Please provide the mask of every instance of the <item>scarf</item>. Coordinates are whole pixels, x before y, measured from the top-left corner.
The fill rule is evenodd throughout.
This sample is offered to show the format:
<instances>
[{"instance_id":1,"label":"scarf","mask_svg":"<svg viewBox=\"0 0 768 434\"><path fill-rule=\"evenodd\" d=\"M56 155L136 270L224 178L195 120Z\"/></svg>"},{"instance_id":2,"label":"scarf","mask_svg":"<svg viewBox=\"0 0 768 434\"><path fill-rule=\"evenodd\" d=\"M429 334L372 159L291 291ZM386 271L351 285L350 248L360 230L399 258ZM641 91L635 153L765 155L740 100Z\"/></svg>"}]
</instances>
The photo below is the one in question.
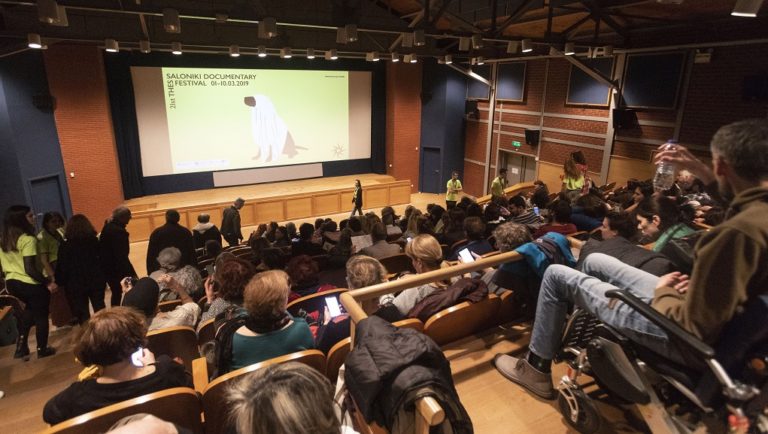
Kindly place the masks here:
<instances>
[{"instance_id":1,"label":"scarf","mask_svg":"<svg viewBox=\"0 0 768 434\"><path fill-rule=\"evenodd\" d=\"M254 333L262 334L282 329L284 327L291 321L292 317L287 311L285 311L277 315L273 315L257 318L251 315L246 319L245 326Z\"/></svg>"}]
</instances>

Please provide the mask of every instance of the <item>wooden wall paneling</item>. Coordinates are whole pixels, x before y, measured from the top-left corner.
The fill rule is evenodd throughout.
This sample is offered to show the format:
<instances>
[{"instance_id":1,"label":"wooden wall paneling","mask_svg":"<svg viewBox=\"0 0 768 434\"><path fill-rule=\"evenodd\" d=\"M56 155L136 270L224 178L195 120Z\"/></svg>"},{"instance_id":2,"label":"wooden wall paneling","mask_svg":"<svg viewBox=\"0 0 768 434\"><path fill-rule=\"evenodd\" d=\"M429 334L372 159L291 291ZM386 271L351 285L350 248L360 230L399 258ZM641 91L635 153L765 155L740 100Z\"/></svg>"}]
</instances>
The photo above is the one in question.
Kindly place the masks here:
<instances>
[{"instance_id":1,"label":"wooden wall paneling","mask_svg":"<svg viewBox=\"0 0 768 434\"><path fill-rule=\"evenodd\" d=\"M403 185L397 185L389 187L390 193L390 204L402 204L410 202L410 186L407 184Z\"/></svg>"},{"instance_id":2,"label":"wooden wall paneling","mask_svg":"<svg viewBox=\"0 0 768 434\"><path fill-rule=\"evenodd\" d=\"M129 233L132 240L147 240L154 228L151 219L151 215L145 215L132 218L127 227Z\"/></svg>"},{"instance_id":3,"label":"wooden wall paneling","mask_svg":"<svg viewBox=\"0 0 768 434\"><path fill-rule=\"evenodd\" d=\"M252 202L248 202L240 209L241 227L250 226L258 224L257 211L257 204Z\"/></svg>"},{"instance_id":4,"label":"wooden wall paneling","mask_svg":"<svg viewBox=\"0 0 768 434\"><path fill-rule=\"evenodd\" d=\"M294 219L301 218L313 215L313 202L311 197L298 197L294 198L285 199L285 213L286 219Z\"/></svg>"},{"instance_id":5,"label":"wooden wall paneling","mask_svg":"<svg viewBox=\"0 0 768 434\"><path fill-rule=\"evenodd\" d=\"M615 182L617 187L626 185L626 181L631 178L635 178L641 180L649 179L653 177L655 170L655 165L649 161L623 157L615 155L611 157L608 173L608 183Z\"/></svg>"},{"instance_id":6,"label":"wooden wall paneling","mask_svg":"<svg viewBox=\"0 0 768 434\"><path fill-rule=\"evenodd\" d=\"M366 195L364 203L364 207L369 208L378 208L386 206L388 197L387 187L384 188L368 189L364 190L364 194Z\"/></svg>"},{"instance_id":7,"label":"wooden wall paneling","mask_svg":"<svg viewBox=\"0 0 768 434\"><path fill-rule=\"evenodd\" d=\"M314 215L332 214L341 212L340 205L341 193L335 193L331 194L316 195L312 197L312 209Z\"/></svg>"},{"instance_id":8,"label":"wooden wall paneling","mask_svg":"<svg viewBox=\"0 0 768 434\"><path fill-rule=\"evenodd\" d=\"M285 220L283 200L277 200L273 201L268 201L256 203L254 205L254 219L252 223L247 224L243 222L243 226L253 225L261 223L267 223L271 221L280 221Z\"/></svg>"}]
</instances>

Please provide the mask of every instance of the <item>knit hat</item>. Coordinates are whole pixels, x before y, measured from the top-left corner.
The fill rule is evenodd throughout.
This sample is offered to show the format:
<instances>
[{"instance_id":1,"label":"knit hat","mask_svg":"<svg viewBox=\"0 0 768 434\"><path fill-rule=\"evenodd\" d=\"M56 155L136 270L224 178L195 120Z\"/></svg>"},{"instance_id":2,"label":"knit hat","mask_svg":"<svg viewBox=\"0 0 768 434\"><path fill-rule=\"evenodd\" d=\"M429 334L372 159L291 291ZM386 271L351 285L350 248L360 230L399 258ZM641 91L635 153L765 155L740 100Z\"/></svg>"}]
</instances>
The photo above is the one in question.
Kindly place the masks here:
<instances>
[{"instance_id":1,"label":"knit hat","mask_svg":"<svg viewBox=\"0 0 768 434\"><path fill-rule=\"evenodd\" d=\"M141 312L147 317L150 318L154 316L158 304L159 296L159 287L157 283L154 279L148 277L144 277L135 282L131 290L126 293L123 298L122 305L135 308Z\"/></svg>"}]
</instances>

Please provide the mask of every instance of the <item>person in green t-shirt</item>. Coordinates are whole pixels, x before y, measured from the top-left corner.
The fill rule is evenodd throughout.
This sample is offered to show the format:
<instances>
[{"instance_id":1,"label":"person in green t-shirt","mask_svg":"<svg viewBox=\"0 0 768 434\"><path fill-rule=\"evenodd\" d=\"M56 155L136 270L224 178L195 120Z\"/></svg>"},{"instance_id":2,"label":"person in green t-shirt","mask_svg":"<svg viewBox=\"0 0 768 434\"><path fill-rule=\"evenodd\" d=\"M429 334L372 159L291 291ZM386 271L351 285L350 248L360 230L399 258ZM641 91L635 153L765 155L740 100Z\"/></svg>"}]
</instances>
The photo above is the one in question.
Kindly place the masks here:
<instances>
[{"instance_id":1,"label":"person in green t-shirt","mask_svg":"<svg viewBox=\"0 0 768 434\"><path fill-rule=\"evenodd\" d=\"M507 185L507 180L506 175L507 171L506 167L499 170L499 175L492 181L491 188L491 193L493 197L504 197L504 190Z\"/></svg>"},{"instance_id":2,"label":"person in green t-shirt","mask_svg":"<svg viewBox=\"0 0 768 434\"><path fill-rule=\"evenodd\" d=\"M446 196L445 200L446 200L447 209L449 210L455 207L457 202L458 197L462 190L462 186L461 182L458 178L458 172L453 170L452 174L451 179L447 181L446 190L447 188Z\"/></svg>"},{"instance_id":3,"label":"person in green t-shirt","mask_svg":"<svg viewBox=\"0 0 768 434\"><path fill-rule=\"evenodd\" d=\"M19 326L19 336L14 357L28 360L30 353L28 347L28 335L32 325L36 327L38 359L55 354L55 349L48 346L48 322L50 294L58 289L53 276L45 277L38 266L37 255L37 239L34 235L34 214L28 206L16 205L8 208L5 212L2 232L0 236L0 264L5 275L7 290L14 296L20 299L25 305L25 310L22 315L22 322Z\"/></svg>"},{"instance_id":4,"label":"person in green t-shirt","mask_svg":"<svg viewBox=\"0 0 768 434\"><path fill-rule=\"evenodd\" d=\"M51 211L44 214L43 219L42 230L38 233L37 238L38 242L37 247L37 252L43 267L46 276L54 276L56 265L58 258L58 251L63 239L64 218L59 212Z\"/></svg>"}]
</instances>

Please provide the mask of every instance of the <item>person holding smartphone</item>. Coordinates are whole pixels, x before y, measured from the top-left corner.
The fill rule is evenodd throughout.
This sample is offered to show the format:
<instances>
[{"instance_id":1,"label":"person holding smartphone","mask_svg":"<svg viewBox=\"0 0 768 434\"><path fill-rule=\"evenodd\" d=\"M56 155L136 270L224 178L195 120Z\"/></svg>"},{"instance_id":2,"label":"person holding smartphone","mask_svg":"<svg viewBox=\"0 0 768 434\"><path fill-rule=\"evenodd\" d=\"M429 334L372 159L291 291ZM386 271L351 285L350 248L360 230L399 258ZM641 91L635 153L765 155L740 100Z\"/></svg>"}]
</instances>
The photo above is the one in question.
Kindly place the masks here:
<instances>
[{"instance_id":1,"label":"person holding smartphone","mask_svg":"<svg viewBox=\"0 0 768 434\"><path fill-rule=\"evenodd\" d=\"M75 382L47 402L43 411L43 420L52 425L109 405L147 394L174 387L193 387L192 379L181 364L177 363L166 356L155 357L146 347L146 329L144 315L131 308L122 306L98 311L90 318L74 348L74 355L85 366L98 365L101 369L98 378Z\"/></svg>"}]
</instances>

